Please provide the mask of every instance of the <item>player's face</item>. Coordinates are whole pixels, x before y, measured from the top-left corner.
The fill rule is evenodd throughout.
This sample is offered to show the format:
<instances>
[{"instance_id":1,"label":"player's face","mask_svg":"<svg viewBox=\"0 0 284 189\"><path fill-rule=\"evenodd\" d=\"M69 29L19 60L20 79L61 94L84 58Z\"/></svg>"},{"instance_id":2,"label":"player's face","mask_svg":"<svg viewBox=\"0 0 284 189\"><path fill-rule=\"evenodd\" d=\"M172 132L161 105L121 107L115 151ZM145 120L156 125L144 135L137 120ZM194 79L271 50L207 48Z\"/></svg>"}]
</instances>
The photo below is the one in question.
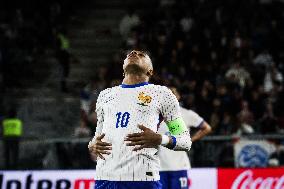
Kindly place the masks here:
<instances>
[{"instance_id":1,"label":"player's face","mask_svg":"<svg viewBox=\"0 0 284 189\"><path fill-rule=\"evenodd\" d=\"M138 66L142 69L145 70L145 73L153 69L152 66L151 60L150 60L149 56L145 53L141 51L138 51L134 50L129 53L124 61L123 67L124 71L126 67L130 65L134 64Z\"/></svg>"}]
</instances>

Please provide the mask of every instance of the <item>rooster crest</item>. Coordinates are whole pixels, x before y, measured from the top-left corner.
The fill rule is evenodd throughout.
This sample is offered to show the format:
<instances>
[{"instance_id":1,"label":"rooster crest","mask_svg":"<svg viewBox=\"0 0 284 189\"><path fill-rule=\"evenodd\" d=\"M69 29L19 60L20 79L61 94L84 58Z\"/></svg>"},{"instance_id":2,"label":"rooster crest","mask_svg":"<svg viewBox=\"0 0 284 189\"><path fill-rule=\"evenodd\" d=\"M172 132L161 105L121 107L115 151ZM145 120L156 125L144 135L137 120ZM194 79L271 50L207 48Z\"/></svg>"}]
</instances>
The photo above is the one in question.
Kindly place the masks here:
<instances>
[{"instance_id":1,"label":"rooster crest","mask_svg":"<svg viewBox=\"0 0 284 189\"><path fill-rule=\"evenodd\" d=\"M147 94L146 96L144 92L140 92L138 98L140 102L140 103L137 104L144 106L147 106L147 104L151 103L152 99L152 97L148 95Z\"/></svg>"}]
</instances>

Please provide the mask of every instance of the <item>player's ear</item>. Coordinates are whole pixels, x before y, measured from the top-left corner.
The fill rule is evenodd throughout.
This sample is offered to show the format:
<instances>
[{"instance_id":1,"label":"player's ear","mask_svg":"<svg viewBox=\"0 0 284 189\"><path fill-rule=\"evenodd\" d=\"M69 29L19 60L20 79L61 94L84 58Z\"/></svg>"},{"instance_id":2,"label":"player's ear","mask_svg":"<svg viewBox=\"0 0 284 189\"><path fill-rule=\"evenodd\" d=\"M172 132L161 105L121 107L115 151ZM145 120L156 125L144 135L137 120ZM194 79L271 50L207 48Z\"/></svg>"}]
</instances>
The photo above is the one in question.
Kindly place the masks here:
<instances>
[{"instance_id":1,"label":"player's ear","mask_svg":"<svg viewBox=\"0 0 284 189\"><path fill-rule=\"evenodd\" d=\"M153 70L149 70L147 73L147 77L148 75L149 77L153 75Z\"/></svg>"}]
</instances>

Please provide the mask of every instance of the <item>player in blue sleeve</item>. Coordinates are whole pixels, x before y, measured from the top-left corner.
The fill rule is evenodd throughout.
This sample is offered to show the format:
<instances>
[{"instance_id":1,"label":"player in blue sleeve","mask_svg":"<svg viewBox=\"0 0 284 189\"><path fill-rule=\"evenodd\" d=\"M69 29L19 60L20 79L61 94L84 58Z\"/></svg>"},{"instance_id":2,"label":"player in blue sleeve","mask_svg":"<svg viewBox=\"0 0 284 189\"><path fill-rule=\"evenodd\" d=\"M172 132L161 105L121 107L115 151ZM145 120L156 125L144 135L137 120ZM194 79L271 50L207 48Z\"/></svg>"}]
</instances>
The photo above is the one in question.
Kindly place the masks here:
<instances>
[{"instance_id":1,"label":"player in blue sleeve","mask_svg":"<svg viewBox=\"0 0 284 189\"><path fill-rule=\"evenodd\" d=\"M173 151L161 146L158 152L160 159L161 164L160 179L163 189L188 189L188 171L191 167L189 158L186 152L179 152ZM199 129L192 137L192 142L196 141L207 135L211 132L211 128L206 121L193 111L181 107L181 114L184 121L189 130L193 128ZM166 134L171 135L165 123L163 121L160 125L158 133L162 134ZM179 101L180 95L175 87L170 87L170 88Z\"/></svg>"}]
</instances>

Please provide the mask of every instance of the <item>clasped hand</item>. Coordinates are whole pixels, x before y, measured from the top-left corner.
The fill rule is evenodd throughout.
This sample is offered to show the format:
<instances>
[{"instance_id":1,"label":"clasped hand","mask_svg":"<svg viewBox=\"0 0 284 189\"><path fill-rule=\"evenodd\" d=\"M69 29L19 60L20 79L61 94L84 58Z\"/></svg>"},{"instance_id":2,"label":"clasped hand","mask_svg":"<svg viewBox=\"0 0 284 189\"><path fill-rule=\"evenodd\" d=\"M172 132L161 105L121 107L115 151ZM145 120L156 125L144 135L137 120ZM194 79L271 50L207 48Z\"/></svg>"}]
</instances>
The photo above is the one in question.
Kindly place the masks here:
<instances>
[{"instance_id":1,"label":"clasped hand","mask_svg":"<svg viewBox=\"0 0 284 189\"><path fill-rule=\"evenodd\" d=\"M130 146L135 146L133 150L134 151L140 150L144 148L152 148L156 147L161 144L162 137L161 136L161 135L156 133L150 129L142 125L138 125L138 129L139 127L142 131L142 132L130 134L127 135L125 139L128 143L125 145Z\"/></svg>"},{"instance_id":2,"label":"clasped hand","mask_svg":"<svg viewBox=\"0 0 284 189\"><path fill-rule=\"evenodd\" d=\"M128 142L125 144L128 146L135 146L132 151L137 151L142 149L145 148L154 148L161 144L162 139L161 135L156 133L150 129L142 125L138 125L138 129L139 127L142 131L143 132L128 134L124 140L124 141ZM101 140L104 138L105 134L103 134L99 136L90 141L88 146L91 156L94 160L98 157L105 160L104 156L102 155L108 155L111 153L110 151L112 148L110 143L104 142Z\"/></svg>"}]
</instances>

